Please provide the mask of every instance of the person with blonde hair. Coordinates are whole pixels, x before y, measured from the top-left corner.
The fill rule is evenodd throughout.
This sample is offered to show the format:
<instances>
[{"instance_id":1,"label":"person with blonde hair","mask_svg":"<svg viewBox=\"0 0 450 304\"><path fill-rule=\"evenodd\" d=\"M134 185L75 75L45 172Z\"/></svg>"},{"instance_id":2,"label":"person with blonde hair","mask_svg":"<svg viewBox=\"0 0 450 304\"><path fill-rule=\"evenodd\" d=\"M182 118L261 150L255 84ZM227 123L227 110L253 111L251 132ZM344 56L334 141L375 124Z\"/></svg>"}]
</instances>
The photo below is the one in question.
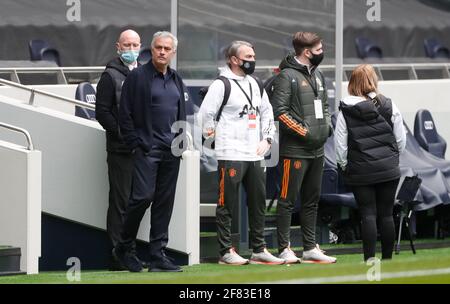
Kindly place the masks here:
<instances>
[{"instance_id":1,"label":"person with blonde hair","mask_svg":"<svg viewBox=\"0 0 450 304\"><path fill-rule=\"evenodd\" d=\"M363 248L365 261L375 256L377 237L377 220L381 237L382 259L391 259L395 240L395 228L393 218L393 208L396 190L400 179L399 156L405 148L406 142L406 135L401 114L395 104L388 98L378 93L378 79L372 65L359 65L352 73L348 87L349 96L343 99L340 104L340 111L338 115L335 132L335 139L337 162L343 173L345 183L350 186L355 197L361 217Z\"/></svg>"}]
</instances>

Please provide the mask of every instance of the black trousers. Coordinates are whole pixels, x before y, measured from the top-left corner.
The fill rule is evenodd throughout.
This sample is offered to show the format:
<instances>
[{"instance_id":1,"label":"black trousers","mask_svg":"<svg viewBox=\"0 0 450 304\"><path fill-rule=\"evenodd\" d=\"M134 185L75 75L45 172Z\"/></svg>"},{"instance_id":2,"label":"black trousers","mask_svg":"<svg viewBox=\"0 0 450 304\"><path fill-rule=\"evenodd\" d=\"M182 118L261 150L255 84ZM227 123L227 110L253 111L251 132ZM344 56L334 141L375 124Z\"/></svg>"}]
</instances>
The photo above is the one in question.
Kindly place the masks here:
<instances>
[{"instance_id":1,"label":"black trousers","mask_svg":"<svg viewBox=\"0 0 450 304\"><path fill-rule=\"evenodd\" d=\"M250 246L254 252L261 252L266 246L264 238L265 212L266 205L265 196L265 186L264 169L261 165L260 161L251 162L247 161L219 161L218 169L219 177L219 195L218 204L216 210L216 219L220 254L223 255L232 247L231 231L233 208L238 207L240 183L242 183L247 194L247 201L249 221L250 238Z\"/></svg>"},{"instance_id":2,"label":"black trousers","mask_svg":"<svg viewBox=\"0 0 450 304\"><path fill-rule=\"evenodd\" d=\"M396 190L400 179L397 179L387 182L369 185L351 187L358 205L361 217L361 231L363 242L364 260L367 260L375 256L377 237L377 219L380 230L382 253L382 259L391 259L395 240L395 229L393 217L393 209Z\"/></svg>"},{"instance_id":3,"label":"black trousers","mask_svg":"<svg viewBox=\"0 0 450 304\"><path fill-rule=\"evenodd\" d=\"M126 212L125 219L121 236L122 238L121 246L126 250L130 250L135 246L135 242L140 223L147 209L151 206L151 226L149 238L150 242L150 258L154 260L162 258L162 254L168 243L168 229L173 209L180 159L172 155L170 150L160 150L154 149L146 156L141 149L137 149L134 158L134 169L132 181L132 188L131 195Z\"/></svg>"},{"instance_id":4,"label":"black trousers","mask_svg":"<svg viewBox=\"0 0 450 304\"><path fill-rule=\"evenodd\" d=\"M277 226L278 244L280 252L289 246L290 242L290 230L292 213L299 193L301 198L300 221L303 238L303 246L305 251L316 248L316 240L315 233L319 200L320 198L324 161L324 156L313 159L300 159L282 158L280 164L282 167L280 196L277 205Z\"/></svg>"},{"instance_id":5,"label":"black trousers","mask_svg":"<svg viewBox=\"0 0 450 304\"><path fill-rule=\"evenodd\" d=\"M108 152L107 157L108 173L110 190L109 191L109 204L107 214L107 232L113 246L114 248L120 241L120 234L123 226L124 218L130 195L133 169L133 154L116 153Z\"/></svg>"}]
</instances>

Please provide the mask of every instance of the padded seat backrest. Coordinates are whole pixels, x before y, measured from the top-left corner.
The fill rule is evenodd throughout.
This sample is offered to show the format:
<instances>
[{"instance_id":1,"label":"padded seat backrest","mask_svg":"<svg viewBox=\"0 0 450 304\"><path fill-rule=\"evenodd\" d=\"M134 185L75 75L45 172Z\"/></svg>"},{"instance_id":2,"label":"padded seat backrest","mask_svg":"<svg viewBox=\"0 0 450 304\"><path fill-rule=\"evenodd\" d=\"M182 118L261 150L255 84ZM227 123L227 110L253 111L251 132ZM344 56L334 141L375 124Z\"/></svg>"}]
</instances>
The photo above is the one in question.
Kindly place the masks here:
<instances>
[{"instance_id":1,"label":"padded seat backrest","mask_svg":"<svg viewBox=\"0 0 450 304\"><path fill-rule=\"evenodd\" d=\"M94 105L95 105L96 97L96 92L93 86L88 82L83 82L78 85L76 91L75 99ZM87 118L85 119L95 120L95 111L84 108L77 106L76 105L75 115L78 117Z\"/></svg>"},{"instance_id":2,"label":"padded seat backrest","mask_svg":"<svg viewBox=\"0 0 450 304\"><path fill-rule=\"evenodd\" d=\"M433 38L428 38L430 39L424 39L424 45L426 56L430 58L445 58L450 59L450 50L441 44L438 40Z\"/></svg>"},{"instance_id":3,"label":"padded seat backrest","mask_svg":"<svg viewBox=\"0 0 450 304\"><path fill-rule=\"evenodd\" d=\"M42 51L41 61L42 60L54 62L59 66L61 66L59 53L56 49L50 48L44 48Z\"/></svg>"},{"instance_id":4,"label":"padded seat backrest","mask_svg":"<svg viewBox=\"0 0 450 304\"><path fill-rule=\"evenodd\" d=\"M362 59L371 58L383 58L383 53L381 48L370 40L364 37L358 37L355 39L355 43L358 57Z\"/></svg>"},{"instance_id":5,"label":"padded seat backrest","mask_svg":"<svg viewBox=\"0 0 450 304\"><path fill-rule=\"evenodd\" d=\"M51 47L47 41L39 39L29 40L29 44L30 60L34 61L38 61L42 60L54 62L59 66L61 66L60 57L59 53L56 49Z\"/></svg>"},{"instance_id":6,"label":"padded seat backrest","mask_svg":"<svg viewBox=\"0 0 450 304\"><path fill-rule=\"evenodd\" d=\"M41 51L44 49L49 48L49 43L46 41L39 39L33 39L35 40L30 40L29 43L30 60L34 61L37 60L42 60L42 55Z\"/></svg>"},{"instance_id":7,"label":"padded seat backrest","mask_svg":"<svg viewBox=\"0 0 450 304\"><path fill-rule=\"evenodd\" d=\"M446 141L438 133L431 113L427 110L421 109L416 114L414 126L414 136L421 147L429 152L434 155L441 158L445 158L446 146Z\"/></svg>"}]
</instances>

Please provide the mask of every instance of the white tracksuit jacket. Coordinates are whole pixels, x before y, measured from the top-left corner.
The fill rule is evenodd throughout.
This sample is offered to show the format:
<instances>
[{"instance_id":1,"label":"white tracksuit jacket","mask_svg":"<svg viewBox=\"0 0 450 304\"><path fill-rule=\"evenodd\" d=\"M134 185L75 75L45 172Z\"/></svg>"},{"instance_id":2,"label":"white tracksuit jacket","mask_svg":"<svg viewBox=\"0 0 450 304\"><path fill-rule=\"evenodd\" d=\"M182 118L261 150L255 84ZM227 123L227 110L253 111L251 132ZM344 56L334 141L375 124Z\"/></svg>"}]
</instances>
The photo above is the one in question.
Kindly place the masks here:
<instances>
[{"instance_id":1,"label":"white tracksuit jacket","mask_svg":"<svg viewBox=\"0 0 450 304\"><path fill-rule=\"evenodd\" d=\"M231 71L229 67L224 67L220 74L230 80L231 88L230 96L217 125L215 119L223 100L225 87L221 80L215 80L210 86L200 108L199 114L202 124L202 128L205 138L207 134L206 129L211 128L215 130L215 143L216 159L221 160L244 161L255 161L262 160L264 156L258 156L256 152L259 142L264 139L269 138L273 139L276 130L274 124L273 111L266 92L264 91L261 98L260 89L255 79L248 75L243 77L235 74ZM256 119L256 128L249 128L249 122L248 111L250 104L245 95L239 87L233 80L237 80L241 87L247 94L250 98L250 90L249 83L251 86L253 107L258 109Z\"/></svg>"}]
</instances>

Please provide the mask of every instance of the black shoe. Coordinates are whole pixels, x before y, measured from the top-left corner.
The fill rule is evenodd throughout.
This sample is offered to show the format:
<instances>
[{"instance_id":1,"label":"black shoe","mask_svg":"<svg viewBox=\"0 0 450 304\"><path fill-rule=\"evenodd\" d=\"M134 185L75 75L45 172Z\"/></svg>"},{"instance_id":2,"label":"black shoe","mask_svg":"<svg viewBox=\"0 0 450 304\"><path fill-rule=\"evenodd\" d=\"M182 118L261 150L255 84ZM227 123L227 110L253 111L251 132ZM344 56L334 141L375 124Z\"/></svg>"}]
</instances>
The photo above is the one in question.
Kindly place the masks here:
<instances>
[{"instance_id":1,"label":"black shoe","mask_svg":"<svg viewBox=\"0 0 450 304\"><path fill-rule=\"evenodd\" d=\"M167 257L163 257L160 259L154 260L150 263L149 272L181 272L183 271L180 266L176 265L170 261Z\"/></svg>"},{"instance_id":2,"label":"black shoe","mask_svg":"<svg viewBox=\"0 0 450 304\"><path fill-rule=\"evenodd\" d=\"M146 269L150 268L150 262L142 261L141 259L141 263L143 268L148 268Z\"/></svg>"},{"instance_id":3,"label":"black shoe","mask_svg":"<svg viewBox=\"0 0 450 304\"><path fill-rule=\"evenodd\" d=\"M125 267L127 269L131 272L141 272L143 268L141 262L137 257L132 251L127 251L123 252L123 251L117 248L114 248L112 252L114 258L118 260L120 265L121 266Z\"/></svg>"},{"instance_id":4,"label":"black shoe","mask_svg":"<svg viewBox=\"0 0 450 304\"><path fill-rule=\"evenodd\" d=\"M121 271L128 270L122 265L121 265L120 261L118 261L113 255L110 260L110 262L108 270L111 271Z\"/></svg>"},{"instance_id":5,"label":"black shoe","mask_svg":"<svg viewBox=\"0 0 450 304\"><path fill-rule=\"evenodd\" d=\"M138 258L140 261L143 269L144 268L149 268L150 262L143 261L142 259ZM131 253L137 256L137 252L135 248L133 248L132 250L131 248Z\"/></svg>"}]
</instances>

